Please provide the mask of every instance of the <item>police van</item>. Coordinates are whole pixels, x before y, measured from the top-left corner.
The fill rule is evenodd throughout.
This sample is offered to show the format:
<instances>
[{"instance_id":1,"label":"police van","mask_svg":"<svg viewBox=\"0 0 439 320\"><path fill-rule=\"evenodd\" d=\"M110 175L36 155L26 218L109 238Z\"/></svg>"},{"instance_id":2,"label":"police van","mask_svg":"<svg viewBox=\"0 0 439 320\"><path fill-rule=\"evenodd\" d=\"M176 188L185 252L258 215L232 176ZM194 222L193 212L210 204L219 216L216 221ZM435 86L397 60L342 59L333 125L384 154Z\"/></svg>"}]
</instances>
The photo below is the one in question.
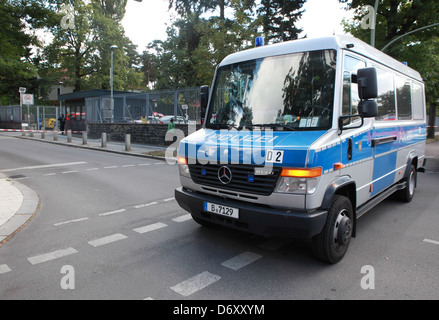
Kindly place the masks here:
<instances>
[{"instance_id":1,"label":"police van","mask_svg":"<svg viewBox=\"0 0 439 320\"><path fill-rule=\"evenodd\" d=\"M403 201L410 202L415 194L417 172L425 171L426 118L424 84L419 73L359 40L346 35L321 38L296 40L258 47L229 55L217 67L212 87L201 87L201 104L204 121L202 128L181 140L178 150L178 158L181 187L175 190L175 197L181 207L190 212L194 220L204 226L221 225L265 236L312 238L313 251L317 259L334 264L343 258L356 231L358 218L384 199L393 194Z\"/></svg>"}]
</instances>

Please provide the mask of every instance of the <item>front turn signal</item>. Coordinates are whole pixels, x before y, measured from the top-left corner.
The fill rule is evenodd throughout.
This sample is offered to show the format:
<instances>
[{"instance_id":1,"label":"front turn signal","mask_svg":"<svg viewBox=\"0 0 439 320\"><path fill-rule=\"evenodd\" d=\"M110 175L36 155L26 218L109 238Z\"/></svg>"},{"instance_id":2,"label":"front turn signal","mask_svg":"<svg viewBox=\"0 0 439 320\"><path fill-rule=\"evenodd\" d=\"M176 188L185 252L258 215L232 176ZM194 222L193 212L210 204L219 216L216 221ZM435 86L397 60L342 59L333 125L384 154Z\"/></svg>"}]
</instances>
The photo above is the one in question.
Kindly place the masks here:
<instances>
[{"instance_id":1,"label":"front turn signal","mask_svg":"<svg viewBox=\"0 0 439 320\"><path fill-rule=\"evenodd\" d=\"M314 178L318 177L322 175L322 168L320 167L318 168L287 168L282 170L281 175L283 177L287 177L306 178Z\"/></svg>"}]
</instances>

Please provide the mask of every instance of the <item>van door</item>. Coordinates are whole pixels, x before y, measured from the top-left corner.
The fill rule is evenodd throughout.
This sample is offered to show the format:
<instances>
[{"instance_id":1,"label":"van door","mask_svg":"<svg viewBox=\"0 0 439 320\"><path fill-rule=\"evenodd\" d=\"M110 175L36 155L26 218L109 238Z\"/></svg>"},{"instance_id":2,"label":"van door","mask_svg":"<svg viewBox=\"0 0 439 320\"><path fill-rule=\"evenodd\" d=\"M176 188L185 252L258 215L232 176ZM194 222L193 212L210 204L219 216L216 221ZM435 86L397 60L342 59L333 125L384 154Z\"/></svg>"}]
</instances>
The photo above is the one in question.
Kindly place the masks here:
<instances>
[{"instance_id":1,"label":"van door","mask_svg":"<svg viewBox=\"0 0 439 320\"><path fill-rule=\"evenodd\" d=\"M357 207L367 201L370 197L369 189L372 173L372 163L373 159L372 148L372 127L373 119L365 119L364 125L356 129L349 129L349 126L355 127L360 124L361 118L346 118L343 125L344 129L340 136L342 148L341 161L343 164L341 171L341 175L346 175L355 181L357 194ZM354 115L358 114L358 107L360 100L358 94L358 86L356 82L356 78L357 70L366 67L366 62L349 54L344 56L343 86L342 115Z\"/></svg>"},{"instance_id":2,"label":"van door","mask_svg":"<svg viewBox=\"0 0 439 320\"><path fill-rule=\"evenodd\" d=\"M375 66L377 70L378 86L378 96L377 100L378 108L378 114L375 120L374 130L372 142L373 152L373 171L371 189L371 198L393 184L395 180L395 171L397 159L398 135L398 127L396 123L395 93L394 76L391 72L383 68Z\"/></svg>"}]
</instances>

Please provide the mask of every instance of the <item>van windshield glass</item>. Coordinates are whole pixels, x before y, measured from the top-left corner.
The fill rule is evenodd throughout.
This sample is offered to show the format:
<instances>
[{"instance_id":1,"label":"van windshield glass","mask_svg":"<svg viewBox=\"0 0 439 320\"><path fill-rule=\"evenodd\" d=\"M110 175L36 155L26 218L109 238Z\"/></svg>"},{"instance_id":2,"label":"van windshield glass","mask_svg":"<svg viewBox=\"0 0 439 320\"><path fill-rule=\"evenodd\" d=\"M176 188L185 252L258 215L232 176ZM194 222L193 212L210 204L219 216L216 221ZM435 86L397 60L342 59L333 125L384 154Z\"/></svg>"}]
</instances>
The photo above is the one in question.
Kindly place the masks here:
<instances>
[{"instance_id":1,"label":"van windshield glass","mask_svg":"<svg viewBox=\"0 0 439 320\"><path fill-rule=\"evenodd\" d=\"M332 121L336 59L336 50L322 50L271 57L224 66L218 69L206 123L206 128L217 129L241 130L245 128L249 130L269 128L275 130L325 130L331 127Z\"/></svg>"}]
</instances>

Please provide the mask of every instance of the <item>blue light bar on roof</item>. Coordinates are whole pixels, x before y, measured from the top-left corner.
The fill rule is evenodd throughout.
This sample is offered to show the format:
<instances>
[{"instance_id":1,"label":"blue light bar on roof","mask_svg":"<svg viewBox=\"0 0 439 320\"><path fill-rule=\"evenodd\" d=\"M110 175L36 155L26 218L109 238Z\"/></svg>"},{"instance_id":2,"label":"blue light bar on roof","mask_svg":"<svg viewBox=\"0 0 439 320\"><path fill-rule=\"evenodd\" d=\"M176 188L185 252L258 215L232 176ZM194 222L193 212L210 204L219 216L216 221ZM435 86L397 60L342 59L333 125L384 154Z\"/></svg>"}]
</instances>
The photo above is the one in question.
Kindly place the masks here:
<instances>
[{"instance_id":1,"label":"blue light bar on roof","mask_svg":"<svg viewBox=\"0 0 439 320\"><path fill-rule=\"evenodd\" d=\"M255 47L259 47L264 46L264 41L263 37L256 37L255 42Z\"/></svg>"}]
</instances>

